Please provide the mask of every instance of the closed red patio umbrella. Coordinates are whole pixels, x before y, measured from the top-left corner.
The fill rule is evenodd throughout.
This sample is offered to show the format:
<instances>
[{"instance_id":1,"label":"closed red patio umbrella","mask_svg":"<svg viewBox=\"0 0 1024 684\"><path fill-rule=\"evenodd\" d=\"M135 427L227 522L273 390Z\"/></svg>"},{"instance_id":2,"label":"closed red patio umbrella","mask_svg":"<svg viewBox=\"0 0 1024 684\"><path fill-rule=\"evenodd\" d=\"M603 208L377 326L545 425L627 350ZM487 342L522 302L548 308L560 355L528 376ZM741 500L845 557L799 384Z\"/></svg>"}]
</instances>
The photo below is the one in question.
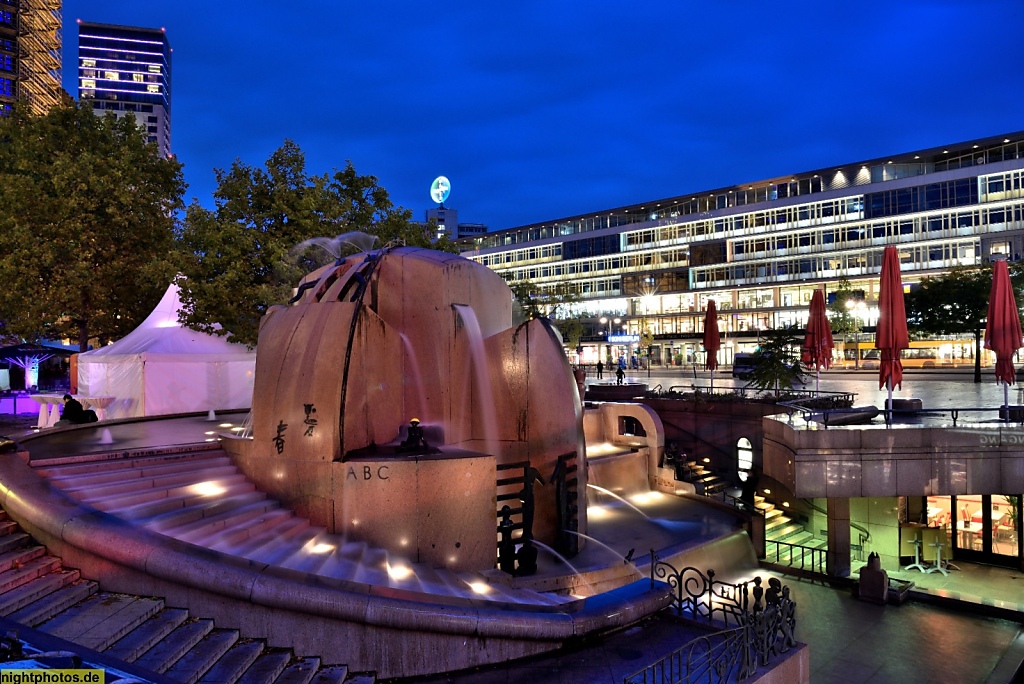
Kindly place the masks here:
<instances>
[{"instance_id":1,"label":"closed red patio umbrella","mask_svg":"<svg viewBox=\"0 0 1024 684\"><path fill-rule=\"evenodd\" d=\"M813 367L816 372L816 393L819 393L820 369L827 369L831 367L834 344L822 289L816 289L813 293L811 301L809 314L801 356L802 362L809 368Z\"/></svg>"},{"instance_id":2,"label":"closed red patio umbrella","mask_svg":"<svg viewBox=\"0 0 1024 684\"><path fill-rule=\"evenodd\" d=\"M1004 407L1008 406L1008 385L1015 383L1015 370L1013 357L1022 346L1022 331L1019 312L1016 304L1005 255L993 255L994 262L992 283L984 341L985 348L992 350L996 355L995 378L1003 383L1004 391Z\"/></svg>"},{"instance_id":3,"label":"closed red patio umbrella","mask_svg":"<svg viewBox=\"0 0 1024 684\"><path fill-rule=\"evenodd\" d=\"M894 387L902 388L902 364L900 360L900 352L909 346L906 314L898 251L894 245L885 247L880 275L878 304L879 317L876 329L875 346L880 352L880 363L879 388L886 387L888 391L887 418L891 420L892 402L892 391Z\"/></svg>"},{"instance_id":4,"label":"closed red patio umbrella","mask_svg":"<svg viewBox=\"0 0 1024 684\"><path fill-rule=\"evenodd\" d=\"M718 325L716 305L715 300L708 300L706 310L704 325L703 343L706 353L705 369L711 371L711 379L710 384L713 391L713 385L714 371L717 367L717 354L721 345L721 339Z\"/></svg>"}]
</instances>

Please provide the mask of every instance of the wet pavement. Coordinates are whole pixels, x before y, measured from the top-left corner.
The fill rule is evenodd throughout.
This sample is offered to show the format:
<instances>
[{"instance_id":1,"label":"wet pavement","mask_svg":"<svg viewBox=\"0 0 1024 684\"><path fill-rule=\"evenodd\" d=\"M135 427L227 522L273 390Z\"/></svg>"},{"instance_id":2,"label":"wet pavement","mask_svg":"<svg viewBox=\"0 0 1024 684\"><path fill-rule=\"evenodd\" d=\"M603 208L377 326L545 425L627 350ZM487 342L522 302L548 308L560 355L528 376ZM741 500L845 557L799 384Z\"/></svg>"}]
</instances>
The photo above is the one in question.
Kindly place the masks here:
<instances>
[{"instance_id":1,"label":"wet pavement","mask_svg":"<svg viewBox=\"0 0 1024 684\"><path fill-rule=\"evenodd\" d=\"M1024 659L1024 637L1020 621L978 615L971 612L915 602L883 606L856 600L850 590L766 572L762 576L779 576L796 601L797 640L809 645L810 681L815 684L924 684L928 683L1003 684L1010 682L1018 664ZM695 638L694 627L662 614L618 634L575 646L561 653L473 671L409 680L427 684L622 684L623 679Z\"/></svg>"}]
</instances>

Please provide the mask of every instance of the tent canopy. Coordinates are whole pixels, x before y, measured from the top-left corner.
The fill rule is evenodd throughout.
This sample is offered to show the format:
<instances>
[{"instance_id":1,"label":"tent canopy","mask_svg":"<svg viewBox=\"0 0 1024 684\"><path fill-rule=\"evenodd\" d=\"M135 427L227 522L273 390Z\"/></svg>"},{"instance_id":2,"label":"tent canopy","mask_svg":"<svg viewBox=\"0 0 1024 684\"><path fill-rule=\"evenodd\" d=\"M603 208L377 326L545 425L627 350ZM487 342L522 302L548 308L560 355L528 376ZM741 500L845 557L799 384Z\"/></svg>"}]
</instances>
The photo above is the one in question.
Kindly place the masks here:
<instances>
[{"instance_id":1,"label":"tent canopy","mask_svg":"<svg viewBox=\"0 0 1024 684\"><path fill-rule=\"evenodd\" d=\"M108 417L146 416L245 408L250 408L256 353L243 345L232 343L225 337L198 332L182 326L178 321L178 312L181 306L177 286L172 283L156 307L140 326L114 344L80 354L78 358L79 393L88 396L111 396L116 398L107 412Z\"/></svg>"},{"instance_id":2,"label":"tent canopy","mask_svg":"<svg viewBox=\"0 0 1024 684\"><path fill-rule=\"evenodd\" d=\"M5 361L25 359L29 359L50 358L54 356L59 356L68 357L75 353L73 350L69 350L64 348L54 347L32 343L24 343L0 348L0 361Z\"/></svg>"}]
</instances>

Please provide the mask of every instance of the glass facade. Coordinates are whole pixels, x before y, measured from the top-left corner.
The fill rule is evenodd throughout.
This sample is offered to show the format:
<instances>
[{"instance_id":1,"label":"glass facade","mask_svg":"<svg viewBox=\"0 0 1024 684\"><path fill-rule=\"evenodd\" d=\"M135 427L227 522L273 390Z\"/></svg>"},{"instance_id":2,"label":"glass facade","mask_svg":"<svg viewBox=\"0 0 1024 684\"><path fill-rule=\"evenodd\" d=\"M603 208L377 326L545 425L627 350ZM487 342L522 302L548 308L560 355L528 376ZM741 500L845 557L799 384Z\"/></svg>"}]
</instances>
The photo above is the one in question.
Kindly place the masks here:
<instances>
[{"instance_id":1,"label":"glass facade","mask_svg":"<svg viewBox=\"0 0 1024 684\"><path fill-rule=\"evenodd\" d=\"M92 100L94 111L98 114L112 112L119 116L133 114L149 140L157 145L161 154L166 156L171 154L171 48L163 30L90 23L79 21L79 97L81 101Z\"/></svg>"},{"instance_id":2,"label":"glass facade","mask_svg":"<svg viewBox=\"0 0 1024 684\"><path fill-rule=\"evenodd\" d=\"M61 3L57 0L0 0L0 116L8 111L16 101L26 102L34 114L42 114L59 104L63 96L61 84L62 26Z\"/></svg>"},{"instance_id":3,"label":"glass facade","mask_svg":"<svg viewBox=\"0 0 1024 684\"><path fill-rule=\"evenodd\" d=\"M733 333L732 352L756 345L759 329L805 324L811 292L820 287L832 293L841 279L863 293L862 325L874 326L873 305L884 246L898 245L906 286L959 265L979 265L996 251L1018 260L1024 248L1024 132L990 138L736 186L479 236L462 242L465 256L492 268L510 282L530 281L541 287L569 286L597 316L605 312L604 302L626 300L626 329L635 333L645 326L656 336L655 346L674 349L692 342L702 328L702 312L708 299L714 299L724 314L719 322L725 334ZM591 341L600 344L597 324Z\"/></svg>"}]
</instances>

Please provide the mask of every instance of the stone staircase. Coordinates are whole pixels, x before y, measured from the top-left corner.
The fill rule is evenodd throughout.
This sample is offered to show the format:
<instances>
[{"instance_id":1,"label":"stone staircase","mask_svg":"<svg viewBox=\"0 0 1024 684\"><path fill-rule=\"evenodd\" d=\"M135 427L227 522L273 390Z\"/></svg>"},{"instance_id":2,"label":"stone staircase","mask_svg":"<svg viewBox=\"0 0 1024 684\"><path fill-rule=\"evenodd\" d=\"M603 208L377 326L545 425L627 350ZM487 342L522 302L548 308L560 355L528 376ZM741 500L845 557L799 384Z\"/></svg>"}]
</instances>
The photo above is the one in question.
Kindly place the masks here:
<instances>
[{"instance_id":1,"label":"stone staircase","mask_svg":"<svg viewBox=\"0 0 1024 684\"><path fill-rule=\"evenodd\" d=\"M211 620L191 616L188 611L166 606L162 599L99 591L98 583L81 578L77 570L63 567L61 560L49 554L0 510L0 616L113 658L179 682L220 684L371 684L377 680L372 674L350 673L345 665L323 665L318 657L296 657L290 650L271 648L265 641L245 638L235 629L218 629Z\"/></svg>"},{"instance_id":2,"label":"stone staircase","mask_svg":"<svg viewBox=\"0 0 1024 684\"><path fill-rule=\"evenodd\" d=\"M755 498L755 507L763 513L765 519L766 561L784 565L799 564L799 551L788 545L824 550L828 542L807 531L802 523L796 521L788 515L784 509L779 508L758 494ZM775 544L771 542L781 542L784 544Z\"/></svg>"},{"instance_id":3,"label":"stone staircase","mask_svg":"<svg viewBox=\"0 0 1024 684\"><path fill-rule=\"evenodd\" d=\"M696 494L708 496L715 496L726 490L730 484L709 470L701 463L694 459L686 459L685 457L675 464L676 478L694 485Z\"/></svg>"},{"instance_id":4,"label":"stone staircase","mask_svg":"<svg viewBox=\"0 0 1024 684\"><path fill-rule=\"evenodd\" d=\"M332 534L302 518L259 491L241 474L221 449L205 451L69 464L47 464L34 470L74 499L157 533L247 559L342 580L375 585L439 596L545 606L559 605L574 600L572 596L489 583L487 576L479 572L456 573L389 556L388 551Z\"/></svg>"}]
</instances>

